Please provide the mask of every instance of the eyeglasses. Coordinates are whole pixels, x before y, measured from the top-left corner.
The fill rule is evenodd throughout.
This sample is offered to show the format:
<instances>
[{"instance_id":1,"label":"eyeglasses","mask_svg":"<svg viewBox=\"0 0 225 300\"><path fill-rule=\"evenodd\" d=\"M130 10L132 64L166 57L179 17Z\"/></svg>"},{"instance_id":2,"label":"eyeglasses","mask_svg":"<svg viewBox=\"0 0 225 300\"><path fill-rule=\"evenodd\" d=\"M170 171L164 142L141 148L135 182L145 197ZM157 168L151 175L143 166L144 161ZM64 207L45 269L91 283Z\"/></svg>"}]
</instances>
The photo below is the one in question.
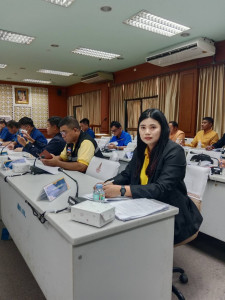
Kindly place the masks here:
<instances>
[{"instance_id":1,"label":"eyeglasses","mask_svg":"<svg viewBox=\"0 0 225 300\"><path fill-rule=\"evenodd\" d=\"M64 137L68 134L64 131L60 131L61 136Z\"/></svg>"},{"instance_id":2,"label":"eyeglasses","mask_svg":"<svg viewBox=\"0 0 225 300\"><path fill-rule=\"evenodd\" d=\"M113 133L114 133L118 131L120 129L118 128L110 131Z\"/></svg>"}]
</instances>

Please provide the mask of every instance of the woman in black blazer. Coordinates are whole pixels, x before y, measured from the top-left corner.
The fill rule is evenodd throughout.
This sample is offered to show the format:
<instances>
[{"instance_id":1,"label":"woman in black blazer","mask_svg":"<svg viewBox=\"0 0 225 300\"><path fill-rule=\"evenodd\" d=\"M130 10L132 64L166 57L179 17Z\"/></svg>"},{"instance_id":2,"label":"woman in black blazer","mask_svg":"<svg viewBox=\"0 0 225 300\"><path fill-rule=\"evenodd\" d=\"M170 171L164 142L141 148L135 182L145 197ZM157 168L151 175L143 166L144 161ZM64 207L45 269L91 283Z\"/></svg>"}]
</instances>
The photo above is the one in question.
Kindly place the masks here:
<instances>
[{"instance_id":1,"label":"woman in black blazer","mask_svg":"<svg viewBox=\"0 0 225 300\"><path fill-rule=\"evenodd\" d=\"M124 171L113 178L113 183L104 186L106 197L114 197L120 195L124 196L129 196L133 198L144 198L155 199L169 204L179 208L179 214L175 216L175 224L174 243L176 244L181 242L197 232L202 222L202 216L197 208L187 195L186 187L183 180L185 176L186 166L186 160L183 148L169 139L169 129L167 121L162 112L156 109L148 109L141 114L138 124L137 143L137 147L134 152L133 158Z\"/></svg>"}]
</instances>

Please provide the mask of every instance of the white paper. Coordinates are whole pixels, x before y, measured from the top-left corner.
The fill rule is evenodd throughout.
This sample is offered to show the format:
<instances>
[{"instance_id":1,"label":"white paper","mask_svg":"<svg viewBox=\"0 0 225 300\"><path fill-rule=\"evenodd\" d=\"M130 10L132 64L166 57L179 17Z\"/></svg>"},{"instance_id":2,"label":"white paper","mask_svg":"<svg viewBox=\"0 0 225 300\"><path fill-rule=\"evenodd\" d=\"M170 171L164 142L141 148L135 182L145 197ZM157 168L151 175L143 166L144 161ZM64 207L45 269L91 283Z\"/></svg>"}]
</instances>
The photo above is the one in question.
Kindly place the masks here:
<instances>
[{"instance_id":1,"label":"white paper","mask_svg":"<svg viewBox=\"0 0 225 300\"><path fill-rule=\"evenodd\" d=\"M113 202L111 202L111 205L115 207L115 214L117 219L124 221L126 221L139 218L159 212L166 210L169 208L169 204L159 203L157 202L152 199L142 198L138 199L133 199L125 201Z\"/></svg>"}]
</instances>

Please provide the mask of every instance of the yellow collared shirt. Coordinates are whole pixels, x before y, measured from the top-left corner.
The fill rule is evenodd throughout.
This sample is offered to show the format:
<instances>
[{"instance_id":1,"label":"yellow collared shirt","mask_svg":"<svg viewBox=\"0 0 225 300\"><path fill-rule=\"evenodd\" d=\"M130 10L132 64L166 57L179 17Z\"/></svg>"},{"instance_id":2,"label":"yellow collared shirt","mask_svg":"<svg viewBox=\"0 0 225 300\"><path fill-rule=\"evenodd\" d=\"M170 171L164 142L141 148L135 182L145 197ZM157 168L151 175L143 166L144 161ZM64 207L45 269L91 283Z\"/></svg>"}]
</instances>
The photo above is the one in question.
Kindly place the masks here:
<instances>
[{"instance_id":1,"label":"yellow collared shirt","mask_svg":"<svg viewBox=\"0 0 225 300\"><path fill-rule=\"evenodd\" d=\"M146 170L149 164L150 160L148 151L148 147L146 147L144 154L145 156L141 171L140 175L141 185L145 185L148 184L148 180L149 178L147 174L146 176Z\"/></svg>"},{"instance_id":2,"label":"yellow collared shirt","mask_svg":"<svg viewBox=\"0 0 225 300\"><path fill-rule=\"evenodd\" d=\"M197 133L193 140L190 144L185 144L185 146L196 147L197 147L199 141L201 141L201 147L204 148L207 146L213 145L213 144L217 142L219 138L217 133L211 129L205 133L204 130L202 130L198 132Z\"/></svg>"}]
</instances>

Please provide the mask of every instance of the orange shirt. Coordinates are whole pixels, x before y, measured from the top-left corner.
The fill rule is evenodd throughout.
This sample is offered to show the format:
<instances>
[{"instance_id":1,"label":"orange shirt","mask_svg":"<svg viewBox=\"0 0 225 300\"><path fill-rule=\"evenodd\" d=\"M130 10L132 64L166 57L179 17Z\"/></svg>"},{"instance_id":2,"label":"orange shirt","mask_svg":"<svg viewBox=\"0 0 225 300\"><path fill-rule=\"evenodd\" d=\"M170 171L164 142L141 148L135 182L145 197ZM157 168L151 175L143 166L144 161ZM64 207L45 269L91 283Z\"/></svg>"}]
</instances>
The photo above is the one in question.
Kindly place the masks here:
<instances>
[{"instance_id":1,"label":"orange shirt","mask_svg":"<svg viewBox=\"0 0 225 300\"><path fill-rule=\"evenodd\" d=\"M184 142L185 137L185 133L182 131L180 130L176 130L178 131L174 134L170 134L169 139L170 137L170 140L174 141L175 143L177 139L182 139Z\"/></svg>"}]
</instances>

